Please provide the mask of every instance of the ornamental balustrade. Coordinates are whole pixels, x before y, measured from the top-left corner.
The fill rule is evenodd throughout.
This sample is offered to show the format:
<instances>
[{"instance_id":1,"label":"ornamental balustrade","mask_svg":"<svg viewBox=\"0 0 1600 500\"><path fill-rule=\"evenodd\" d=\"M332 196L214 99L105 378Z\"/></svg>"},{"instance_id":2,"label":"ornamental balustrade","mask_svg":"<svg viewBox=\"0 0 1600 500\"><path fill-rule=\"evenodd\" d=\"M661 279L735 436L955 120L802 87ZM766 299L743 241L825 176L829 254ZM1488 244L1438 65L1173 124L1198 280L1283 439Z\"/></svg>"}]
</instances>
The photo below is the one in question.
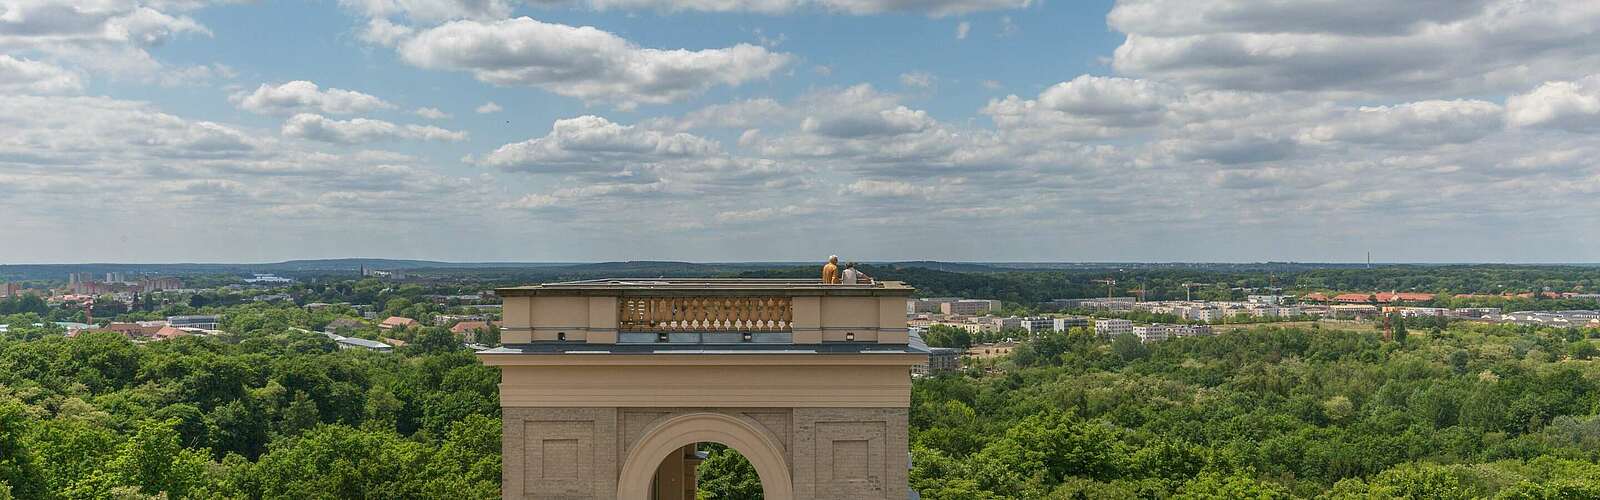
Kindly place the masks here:
<instances>
[{"instance_id":1,"label":"ornamental balustrade","mask_svg":"<svg viewBox=\"0 0 1600 500\"><path fill-rule=\"evenodd\" d=\"M623 297L618 300L619 312L618 331L626 332L790 332L793 326L793 305L790 296L739 296L735 297Z\"/></svg>"}]
</instances>

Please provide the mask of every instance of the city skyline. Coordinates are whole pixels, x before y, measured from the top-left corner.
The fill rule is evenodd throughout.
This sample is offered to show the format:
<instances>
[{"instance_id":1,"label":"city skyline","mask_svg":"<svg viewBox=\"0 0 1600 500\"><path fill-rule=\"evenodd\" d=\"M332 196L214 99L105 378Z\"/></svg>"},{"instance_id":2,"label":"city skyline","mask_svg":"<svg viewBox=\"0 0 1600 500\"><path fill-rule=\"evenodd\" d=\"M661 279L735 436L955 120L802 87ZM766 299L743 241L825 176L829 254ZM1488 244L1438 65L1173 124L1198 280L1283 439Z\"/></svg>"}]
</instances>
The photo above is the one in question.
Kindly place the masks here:
<instances>
[{"instance_id":1,"label":"city skyline","mask_svg":"<svg viewBox=\"0 0 1600 500\"><path fill-rule=\"evenodd\" d=\"M858 261L1073 262L1362 262L1370 250L1376 263L1492 262L1547 263L1600 262L1594 217L1600 185L1600 4L1571 0L1286 2L1134 0L1067 3L1024 0L798 1L581 0L564 2L369 0L281 3L0 1L0 170L0 264L73 263L273 262L363 255L456 262L816 261L835 253Z\"/></svg>"}]
</instances>

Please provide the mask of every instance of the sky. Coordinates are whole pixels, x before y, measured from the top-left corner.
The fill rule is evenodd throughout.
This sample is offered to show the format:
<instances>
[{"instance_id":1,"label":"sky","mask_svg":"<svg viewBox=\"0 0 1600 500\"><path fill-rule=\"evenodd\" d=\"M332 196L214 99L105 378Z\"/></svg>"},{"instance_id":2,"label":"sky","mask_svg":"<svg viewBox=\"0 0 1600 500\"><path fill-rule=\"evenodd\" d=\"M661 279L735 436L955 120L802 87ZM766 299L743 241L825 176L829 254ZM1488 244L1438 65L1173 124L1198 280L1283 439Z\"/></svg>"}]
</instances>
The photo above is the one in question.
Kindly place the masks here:
<instances>
[{"instance_id":1,"label":"sky","mask_svg":"<svg viewBox=\"0 0 1600 500\"><path fill-rule=\"evenodd\" d=\"M284 0L0 0L0 263L141 262L262 262L306 258L377 257L469 261L807 261L835 253L849 260L1323 262L1482 262L1600 262L1600 3L1589 0L603 0Z\"/></svg>"}]
</instances>

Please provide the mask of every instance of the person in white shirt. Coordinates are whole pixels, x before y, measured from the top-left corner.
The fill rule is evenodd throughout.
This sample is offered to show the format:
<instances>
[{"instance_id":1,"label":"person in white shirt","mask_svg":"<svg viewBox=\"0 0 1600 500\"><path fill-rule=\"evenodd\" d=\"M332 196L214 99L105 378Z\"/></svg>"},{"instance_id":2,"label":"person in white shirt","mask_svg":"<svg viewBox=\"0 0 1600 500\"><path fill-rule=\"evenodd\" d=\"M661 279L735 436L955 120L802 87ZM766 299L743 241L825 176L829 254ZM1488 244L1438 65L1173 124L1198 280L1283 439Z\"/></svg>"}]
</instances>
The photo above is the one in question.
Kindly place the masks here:
<instances>
[{"instance_id":1,"label":"person in white shirt","mask_svg":"<svg viewBox=\"0 0 1600 500\"><path fill-rule=\"evenodd\" d=\"M842 273L842 283L846 284L871 283L873 278L856 269L856 265L854 262L846 263L845 269Z\"/></svg>"}]
</instances>

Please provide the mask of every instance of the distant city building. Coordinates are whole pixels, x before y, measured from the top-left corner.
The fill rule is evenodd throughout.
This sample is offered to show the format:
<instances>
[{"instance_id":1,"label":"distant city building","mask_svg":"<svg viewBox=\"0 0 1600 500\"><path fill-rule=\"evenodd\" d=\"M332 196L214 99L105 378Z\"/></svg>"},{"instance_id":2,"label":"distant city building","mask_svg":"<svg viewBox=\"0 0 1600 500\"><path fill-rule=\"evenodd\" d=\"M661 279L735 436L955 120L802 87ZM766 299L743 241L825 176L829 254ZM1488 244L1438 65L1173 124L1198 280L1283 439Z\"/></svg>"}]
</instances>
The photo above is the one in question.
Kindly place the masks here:
<instances>
[{"instance_id":1,"label":"distant city building","mask_svg":"<svg viewBox=\"0 0 1600 500\"><path fill-rule=\"evenodd\" d=\"M1016 328L1023 328L1023 318L1012 316L1013 317L997 318L993 318L990 320L993 327L997 331Z\"/></svg>"},{"instance_id":2,"label":"distant city building","mask_svg":"<svg viewBox=\"0 0 1600 500\"><path fill-rule=\"evenodd\" d=\"M0 285L0 297L13 297L20 296L20 292L21 288L19 284L15 283L5 283Z\"/></svg>"},{"instance_id":3,"label":"distant city building","mask_svg":"<svg viewBox=\"0 0 1600 500\"><path fill-rule=\"evenodd\" d=\"M1134 326L1132 332L1144 342L1157 342L1174 338L1196 336L1207 336L1212 334L1212 328L1207 325L1184 325L1162 324L1157 323L1145 326Z\"/></svg>"},{"instance_id":4,"label":"distant city building","mask_svg":"<svg viewBox=\"0 0 1600 500\"><path fill-rule=\"evenodd\" d=\"M1376 317L1379 313L1377 306L1368 304L1337 304L1329 307L1331 316L1336 319L1366 319Z\"/></svg>"},{"instance_id":5,"label":"distant city building","mask_svg":"<svg viewBox=\"0 0 1600 500\"><path fill-rule=\"evenodd\" d=\"M995 300L962 299L949 302L940 303L940 313L948 315L980 315L999 310L1002 306L1001 301Z\"/></svg>"},{"instance_id":6,"label":"distant city building","mask_svg":"<svg viewBox=\"0 0 1600 500\"><path fill-rule=\"evenodd\" d=\"M1100 336L1109 338L1133 332L1133 325L1130 320L1120 319L1100 319L1095 321L1095 333Z\"/></svg>"},{"instance_id":7,"label":"distant city building","mask_svg":"<svg viewBox=\"0 0 1600 500\"><path fill-rule=\"evenodd\" d=\"M1054 319L1046 317L1026 317L1020 319L1019 326L1030 334L1036 336L1047 332L1056 331Z\"/></svg>"},{"instance_id":8,"label":"distant city building","mask_svg":"<svg viewBox=\"0 0 1600 500\"><path fill-rule=\"evenodd\" d=\"M118 333L130 338L145 338L152 337L164 327L171 326L167 321L142 321L138 322L112 322L102 329Z\"/></svg>"},{"instance_id":9,"label":"distant city building","mask_svg":"<svg viewBox=\"0 0 1600 500\"><path fill-rule=\"evenodd\" d=\"M1525 311L1506 313L1499 318L1503 321L1519 324L1563 327L1585 327L1595 323L1600 323L1600 311L1586 310L1563 310L1559 311Z\"/></svg>"},{"instance_id":10,"label":"distant city building","mask_svg":"<svg viewBox=\"0 0 1600 500\"><path fill-rule=\"evenodd\" d=\"M1006 356L1010 354L1017 344L1013 342L1004 342L1000 343L974 345L968 348L965 352L965 356L981 359L989 359Z\"/></svg>"},{"instance_id":11,"label":"distant city building","mask_svg":"<svg viewBox=\"0 0 1600 500\"><path fill-rule=\"evenodd\" d=\"M1339 294L1333 297L1331 301L1348 304L1362 304L1374 302L1373 294L1353 293L1346 293L1344 294Z\"/></svg>"},{"instance_id":12,"label":"distant city building","mask_svg":"<svg viewBox=\"0 0 1600 500\"><path fill-rule=\"evenodd\" d=\"M1284 303L1288 298L1289 296L1272 294L1272 295L1247 295L1247 301L1251 303L1259 304L1276 305Z\"/></svg>"},{"instance_id":13,"label":"distant city building","mask_svg":"<svg viewBox=\"0 0 1600 500\"><path fill-rule=\"evenodd\" d=\"M958 301L962 299L956 297L934 297L936 298L916 299L907 299L907 314L930 313L942 313L942 304Z\"/></svg>"},{"instance_id":14,"label":"distant city building","mask_svg":"<svg viewBox=\"0 0 1600 500\"><path fill-rule=\"evenodd\" d=\"M415 326L419 323L415 320L410 318L396 316L392 316L385 319L379 324L379 328L387 330L397 328L405 328Z\"/></svg>"},{"instance_id":15,"label":"distant city building","mask_svg":"<svg viewBox=\"0 0 1600 500\"><path fill-rule=\"evenodd\" d=\"M1385 313L1394 312L1398 313L1403 317L1443 317L1449 315L1451 310L1447 308L1417 307L1385 307Z\"/></svg>"},{"instance_id":16,"label":"distant city building","mask_svg":"<svg viewBox=\"0 0 1600 500\"><path fill-rule=\"evenodd\" d=\"M168 277L166 278L143 278L139 280L138 284L140 291L146 293L159 291L174 290L182 289L182 283L178 278Z\"/></svg>"},{"instance_id":17,"label":"distant city building","mask_svg":"<svg viewBox=\"0 0 1600 500\"><path fill-rule=\"evenodd\" d=\"M1065 332L1072 328L1078 327L1087 328L1091 327L1091 319L1086 317L1071 316L1073 317L1067 317L1053 318L1052 323L1052 328L1058 332Z\"/></svg>"},{"instance_id":18,"label":"distant city building","mask_svg":"<svg viewBox=\"0 0 1600 500\"><path fill-rule=\"evenodd\" d=\"M474 343L478 342L479 335L490 332L492 326L499 326L499 322L475 321L461 321L451 327L450 331L457 336L462 338L465 342Z\"/></svg>"},{"instance_id":19,"label":"distant city building","mask_svg":"<svg viewBox=\"0 0 1600 500\"><path fill-rule=\"evenodd\" d=\"M341 350L350 349L361 349L378 352L392 352L394 347L388 344L382 342L352 337L346 337L332 333L324 333L328 338L336 342Z\"/></svg>"},{"instance_id":20,"label":"distant city building","mask_svg":"<svg viewBox=\"0 0 1600 500\"><path fill-rule=\"evenodd\" d=\"M187 315L183 316L173 316L166 318L169 325L176 328L195 328L207 330L214 330L218 329L220 321L219 316L213 315Z\"/></svg>"},{"instance_id":21,"label":"distant city building","mask_svg":"<svg viewBox=\"0 0 1600 500\"><path fill-rule=\"evenodd\" d=\"M251 284L275 284L292 283L294 280L290 278L281 277L271 274L255 274L250 278L246 278L244 281Z\"/></svg>"},{"instance_id":22,"label":"distant city building","mask_svg":"<svg viewBox=\"0 0 1600 500\"><path fill-rule=\"evenodd\" d=\"M1427 293L1395 292L1390 292L1386 293L1378 293L1374 294L1378 301L1382 303L1419 302L1424 302L1431 301L1435 298L1435 294Z\"/></svg>"},{"instance_id":23,"label":"distant city building","mask_svg":"<svg viewBox=\"0 0 1600 500\"><path fill-rule=\"evenodd\" d=\"M1501 308L1495 307L1470 307L1468 308L1455 308L1450 311L1450 316L1461 318L1489 318L1501 315Z\"/></svg>"},{"instance_id":24,"label":"distant city building","mask_svg":"<svg viewBox=\"0 0 1600 500\"><path fill-rule=\"evenodd\" d=\"M929 358L927 364L919 364L912 367L912 374L920 377L933 376L957 372L961 367L960 360L962 352L953 348L929 347Z\"/></svg>"},{"instance_id":25,"label":"distant city building","mask_svg":"<svg viewBox=\"0 0 1600 500\"><path fill-rule=\"evenodd\" d=\"M1126 310L1131 310L1136 302L1135 297L1102 297L1100 298L1065 299L1053 299L1047 305L1060 310L1093 309Z\"/></svg>"}]
</instances>

